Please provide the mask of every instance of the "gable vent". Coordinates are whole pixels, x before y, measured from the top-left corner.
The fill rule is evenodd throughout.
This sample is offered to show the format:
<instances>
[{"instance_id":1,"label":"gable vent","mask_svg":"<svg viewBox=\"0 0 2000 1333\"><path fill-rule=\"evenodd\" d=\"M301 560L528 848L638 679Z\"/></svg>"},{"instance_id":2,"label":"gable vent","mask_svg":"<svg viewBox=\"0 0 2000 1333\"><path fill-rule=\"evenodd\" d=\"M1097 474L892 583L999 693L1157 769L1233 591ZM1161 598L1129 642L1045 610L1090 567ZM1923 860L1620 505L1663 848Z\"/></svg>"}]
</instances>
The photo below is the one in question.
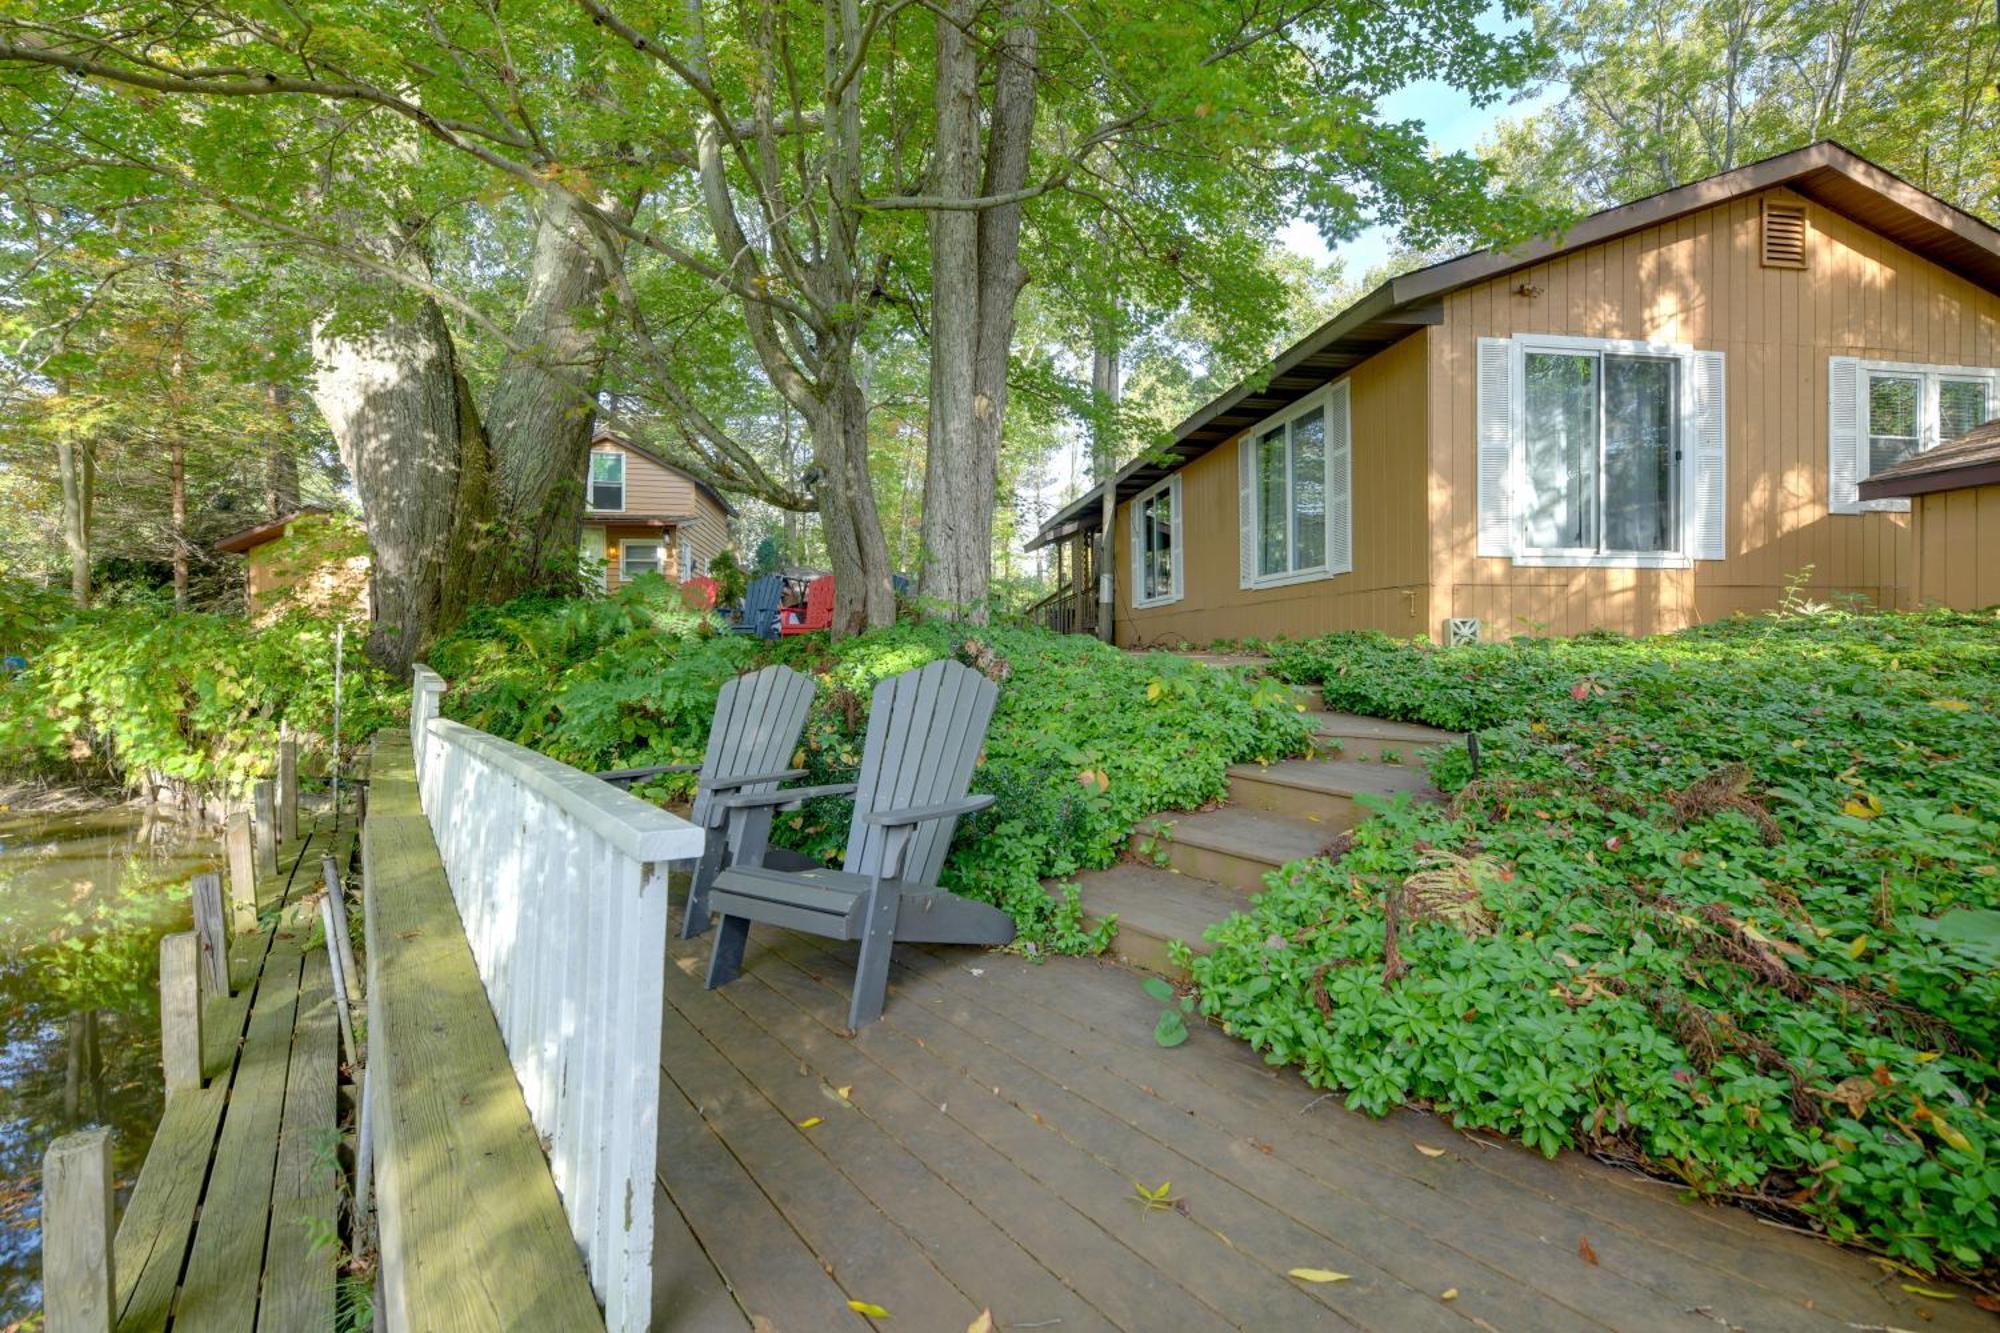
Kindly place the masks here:
<instances>
[{"instance_id":1,"label":"gable vent","mask_svg":"<svg viewBox=\"0 0 2000 1333\"><path fill-rule=\"evenodd\" d=\"M1802 269L1807 266L1807 224L1804 204L1777 201L1767 198L1762 201L1762 265L1768 267Z\"/></svg>"}]
</instances>

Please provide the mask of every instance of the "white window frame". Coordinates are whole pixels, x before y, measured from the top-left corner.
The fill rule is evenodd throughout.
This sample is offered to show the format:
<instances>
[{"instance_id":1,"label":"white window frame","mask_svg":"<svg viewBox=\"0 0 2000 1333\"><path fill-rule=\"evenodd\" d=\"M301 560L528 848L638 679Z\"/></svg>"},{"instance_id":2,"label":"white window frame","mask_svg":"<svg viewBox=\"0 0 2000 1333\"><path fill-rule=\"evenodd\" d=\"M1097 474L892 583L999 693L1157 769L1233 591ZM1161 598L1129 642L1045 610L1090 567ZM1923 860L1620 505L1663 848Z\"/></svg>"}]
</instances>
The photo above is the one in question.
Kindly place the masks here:
<instances>
[{"instance_id":1,"label":"white window frame","mask_svg":"<svg viewBox=\"0 0 2000 1333\"><path fill-rule=\"evenodd\" d=\"M1342 576L1352 572L1352 392L1345 377L1303 396L1243 432L1238 448L1251 450L1248 525L1248 563L1243 572L1243 586L1252 589L1275 588ZM1272 428L1292 422L1316 408L1320 410L1325 427L1323 445L1327 474L1324 484L1326 512L1321 564L1263 575L1258 568L1262 532L1261 487L1257 482L1255 450L1261 437ZM1345 549L1336 550L1336 527L1333 514L1335 491L1334 465L1337 453L1344 471L1340 481L1350 509L1345 531ZM1288 557L1296 542L1291 436L1286 432L1286 528ZM1336 426L1332 413L1336 396L1344 419ZM1336 439L1346 440L1346 448L1336 448Z\"/></svg>"},{"instance_id":2,"label":"white window frame","mask_svg":"<svg viewBox=\"0 0 2000 1333\"><path fill-rule=\"evenodd\" d=\"M665 546L663 540L652 538L621 539L619 543L620 584L628 583L645 573L665 574ZM653 549L654 558L651 564L635 573L631 561L631 551L635 545Z\"/></svg>"},{"instance_id":3,"label":"white window frame","mask_svg":"<svg viewBox=\"0 0 2000 1333\"><path fill-rule=\"evenodd\" d=\"M1696 480L1694 462L1697 450L1696 349L1689 344L1537 334L1512 336L1509 347L1511 457L1508 484L1511 497L1511 560L1516 566L1636 569L1689 569L1694 565ZM1587 551L1575 548L1539 549L1528 547L1526 536L1527 499L1531 493L1526 461L1525 357L1531 352L1639 356L1678 361L1676 431L1679 550L1674 552ZM1604 469L1598 468L1600 525L1603 513ZM1600 451L1604 425L1600 411Z\"/></svg>"},{"instance_id":4,"label":"white window frame","mask_svg":"<svg viewBox=\"0 0 2000 1333\"><path fill-rule=\"evenodd\" d=\"M614 449L599 449L591 451L589 469L586 478L587 492L587 511L597 513L619 513L625 510L628 491L629 473L629 463L623 451ZM595 461L599 457L613 457L619 461L619 504L614 508L597 506L595 502L598 484L609 485L609 481L600 483L594 479Z\"/></svg>"},{"instance_id":5,"label":"white window frame","mask_svg":"<svg viewBox=\"0 0 2000 1333\"><path fill-rule=\"evenodd\" d=\"M1985 384L1988 420L2000 414L2000 368L1897 362L1865 358L1852 358L1856 370L1854 437L1847 447L1853 448L1854 482L1857 486L1871 475L1860 472L1869 455L1869 382L1876 375L1922 379L1917 428L1917 454L1926 453L1945 442L1941 437L1941 385L1947 381L1971 381ZM1873 512L1908 512L1908 498L1843 502L1837 488L1838 460L1830 455L1842 447L1831 424L1838 415L1829 409L1829 513L1846 515ZM1843 358L1833 357L1829 359L1829 385L1838 383L1833 368Z\"/></svg>"},{"instance_id":6,"label":"white window frame","mask_svg":"<svg viewBox=\"0 0 2000 1333\"><path fill-rule=\"evenodd\" d=\"M1128 506L1130 575L1133 594L1131 604L1135 610L1174 604L1181 600L1185 592L1183 541L1185 526L1183 515L1181 476L1177 473L1135 496ZM1145 585L1142 543L1144 504L1163 493L1168 495L1171 508L1172 555L1171 590L1165 595L1147 597L1143 595Z\"/></svg>"}]
</instances>

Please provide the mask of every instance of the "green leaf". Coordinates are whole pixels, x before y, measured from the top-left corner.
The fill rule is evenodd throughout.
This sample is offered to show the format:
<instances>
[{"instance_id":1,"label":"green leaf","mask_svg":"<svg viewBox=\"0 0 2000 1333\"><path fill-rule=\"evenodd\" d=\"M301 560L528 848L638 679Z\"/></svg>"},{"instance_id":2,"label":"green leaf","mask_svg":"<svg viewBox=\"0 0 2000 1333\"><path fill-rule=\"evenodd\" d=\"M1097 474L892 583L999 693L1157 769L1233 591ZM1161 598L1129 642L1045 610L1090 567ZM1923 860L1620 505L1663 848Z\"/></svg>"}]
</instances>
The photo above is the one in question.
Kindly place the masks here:
<instances>
[{"instance_id":1,"label":"green leaf","mask_svg":"<svg viewBox=\"0 0 2000 1333\"><path fill-rule=\"evenodd\" d=\"M1185 1020L1178 1011L1170 1009L1162 1012L1156 1025L1154 1036L1157 1044L1164 1048L1172 1048L1184 1043L1188 1039L1189 1033Z\"/></svg>"}]
</instances>

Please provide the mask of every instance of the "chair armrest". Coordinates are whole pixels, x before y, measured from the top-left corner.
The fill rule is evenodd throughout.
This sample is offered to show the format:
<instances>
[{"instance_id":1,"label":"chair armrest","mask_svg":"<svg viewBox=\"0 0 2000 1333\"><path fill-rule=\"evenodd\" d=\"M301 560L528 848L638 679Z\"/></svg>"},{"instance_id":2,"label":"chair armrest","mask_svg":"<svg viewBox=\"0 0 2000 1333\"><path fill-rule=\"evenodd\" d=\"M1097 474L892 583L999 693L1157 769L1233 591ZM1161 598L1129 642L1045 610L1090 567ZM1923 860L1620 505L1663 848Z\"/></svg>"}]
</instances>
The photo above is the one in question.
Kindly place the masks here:
<instances>
[{"instance_id":1,"label":"chair armrest","mask_svg":"<svg viewBox=\"0 0 2000 1333\"><path fill-rule=\"evenodd\" d=\"M697 784L699 789L711 792L723 792L761 783L791 781L807 775L808 770L800 768L789 768L768 773L744 775L719 779L702 779Z\"/></svg>"},{"instance_id":2,"label":"chair armrest","mask_svg":"<svg viewBox=\"0 0 2000 1333\"><path fill-rule=\"evenodd\" d=\"M719 797L715 803L717 808L730 811L765 806L774 806L782 809L793 808L807 800L827 796L852 795L856 789L856 783L785 789L761 793L737 793Z\"/></svg>"},{"instance_id":3,"label":"chair armrest","mask_svg":"<svg viewBox=\"0 0 2000 1333\"><path fill-rule=\"evenodd\" d=\"M997 798L989 794L972 794L957 800L931 806L872 811L865 816L865 823L886 828L907 827L940 819L962 816L982 810L993 804Z\"/></svg>"},{"instance_id":4,"label":"chair armrest","mask_svg":"<svg viewBox=\"0 0 2000 1333\"><path fill-rule=\"evenodd\" d=\"M592 774L599 780L614 784L628 784L642 779L664 774L698 772L701 764L673 764L660 766L604 771Z\"/></svg>"}]
</instances>

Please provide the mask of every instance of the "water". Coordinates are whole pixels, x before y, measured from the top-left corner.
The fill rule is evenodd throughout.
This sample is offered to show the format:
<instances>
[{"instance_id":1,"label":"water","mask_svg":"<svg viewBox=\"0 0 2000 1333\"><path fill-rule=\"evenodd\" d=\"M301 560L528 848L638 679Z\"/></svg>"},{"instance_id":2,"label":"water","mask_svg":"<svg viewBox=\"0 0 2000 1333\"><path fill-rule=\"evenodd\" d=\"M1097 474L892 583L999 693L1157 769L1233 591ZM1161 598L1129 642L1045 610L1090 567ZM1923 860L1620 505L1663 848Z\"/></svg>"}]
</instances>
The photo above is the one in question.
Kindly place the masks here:
<instances>
[{"instance_id":1,"label":"water","mask_svg":"<svg viewBox=\"0 0 2000 1333\"><path fill-rule=\"evenodd\" d=\"M189 880L195 872L218 867L220 841L165 812L120 808L65 815L0 814L0 1330L39 1309L39 1175L42 1155L51 1140L78 1127L110 1125L121 1205L144 1158L163 1106L158 1029L158 941L163 934L190 928Z\"/></svg>"}]
</instances>

